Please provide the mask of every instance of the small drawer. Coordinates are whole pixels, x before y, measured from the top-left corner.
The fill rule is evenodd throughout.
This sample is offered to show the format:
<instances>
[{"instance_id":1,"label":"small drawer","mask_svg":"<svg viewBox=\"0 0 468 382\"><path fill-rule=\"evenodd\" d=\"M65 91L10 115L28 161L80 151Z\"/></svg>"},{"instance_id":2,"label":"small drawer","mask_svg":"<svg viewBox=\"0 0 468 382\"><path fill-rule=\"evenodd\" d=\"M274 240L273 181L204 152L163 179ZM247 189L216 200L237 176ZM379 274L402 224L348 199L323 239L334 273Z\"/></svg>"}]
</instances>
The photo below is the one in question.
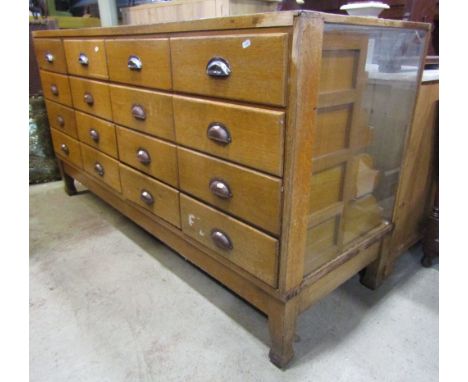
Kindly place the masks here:
<instances>
[{"instance_id":1,"label":"small drawer","mask_svg":"<svg viewBox=\"0 0 468 382\"><path fill-rule=\"evenodd\" d=\"M62 159L67 161L81 168L82 168L82 157L81 152L80 145L78 141L54 129L51 129L52 140L55 153Z\"/></svg>"},{"instance_id":2,"label":"small drawer","mask_svg":"<svg viewBox=\"0 0 468 382\"><path fill-rule=\"evenodd\" d=\"M179 192L172 188L120 163L120 169L122 185L122 192L125 198L139 205L159 217L180 228L179 199Z\"/></svg>"},{"instance_id":3,"label":"small drawer","mask_svg":"<svg viewBox=\"0 0 468 382\"><path fill-rule=\"evenodd\" d=\"M55 72L62 73L67 73L67 69L64 51L61 39L45 39L35 38L34 41L34 45L36 56L37 61L39 68Z\"/></svg>"},{"instance_id":4,"label":"small drawer","mask_svg":"<svg viewBox=\"0 0 468 382\"><path fill-rule=\"evenodd\" d=\"M75 111L72 109L51 101L46 100L45 102L50 126L71 136L74 138L78 137L76 128L75 117Z\"/></svg>"},{"instance_id":5,"label":"small drawer","mask_svg":"<svg viewBox=\"0 0 468 382\"><path fill-rule=\"evenodd\" d=\"M108 79L105 45L103 40L64 40L64 46L68 69L68 73L81 76L102 79Z\"/></svg>"},{"instance_id":6,"label":"small drawer","mask_svg":"<svg viewBox=\"0 0 468 382\"><path fill-rule=\"evenodd\" d=\"M176 141L181 144L207 153L279 176L282 176L283 158L283 141L285 117L285 112L276 111L225 103L209 101L194 98L174 96L173 100Z\"/></svg>"},{"instance_id":7,"label":"small drawer","mask_svg":"<svg viewBox=\"0 0 468 382\"><path fill-rule=\"evenodd\" d=\"M178 183L177 176L177 161L176 146L152 137L132 131L128 129L117 126L117 136L118 148L120 160L137 169L160 180L173 186L177 187Z\"/></svg>"},{"instance_id":8,"label":"small drawer","mask_svg":"<svg viewBox=\"0 0 468 382\"><path fill-rule=\"evenodd\" d=\"M120 193L121 189L119 166L119 162L104 154L82 143L81 145L83 161L83 167L86 172L97 178L112 188Z\"/></svg>"},{"instance_id":9,"label":"small drawer","mask_svg":"<svg viewBox=\"0 0 468 382\"><path fill-rule=\"evenodd\" d=\"M271 237L229 216L203 204L183 194L180 194L181 216L182 230L186 234L215 252L273 287L277 287L278 251L278 241Z\"/></svg>"},{"instance_id":10,"label":"small drawer","mask_svg":"<svg viewBox=\"0 0 468 382\"><path fill-rule=\"evenodd\" d=\"M112 105L114 116L114 122L143 132L152 135L170 140L175 140L173 125L172 96L156 92L120 86L110 86Z\"/></svg>"},{"instance_id":11,"label":"small drawer","mask_svg":"<svg viewBox=\"0 0 468 382\"><path fill-rule=\"evenodd\" d=\"M172 86L170 62L169 39L159 39L149 38L147 39L119 39L106 41L106 48L110 80L114 81L142 86L146 87L170 90Z\"/></svg>"},{"instance_id":12,"label":"small drawer","mask_svg":"<svg viewBox=\"0 0 468 382\"><path fill-rule=\"evenodd\" d=\"M72 106L72 97L70 89L69 80L68 76L64 75L47 72L41 70L40 73L43 93L46 98L57 102L65 105Z\"/></svg>"},{"instance_id":13,"label":"small drawer","mask_svg":"<svg viewBox=\"0 0 468 382\"><path fill-rule=\"evenodd\" d=\"M113 123L76 111L76 121L79 140L115 158L118 158L116 134L115 131L115 126Z\"/></svg>"},{"instance_id":14,"label":"small drawer","mask_svg":"<svg viewBox=\"0 0 468 382\"><path fill-rule=\"evenodd\" d=\"M173 88L178 91L259 103L284 106L285 100L288 53L288 35L283 32L273 34L233 35L210 37L189 37L171 38L171 48L173 83Z\"/></svg>"},{"instance_id":15,"label":"small drawer","mask_svg":"<svg viewBox=\"0 0 468 382\"><path fill-rule=\"evenodd\" d=\"M270 176L266 175L220 160L179 147L178 151L179 181L181 190L225 211L249 222L273 234L278 235L280 231L281 180Z\"/></svg>"},{"instance_id":16,"label":"small drawer","mask_svg":"<svg viewBox=\"0 0 468 382\"><path fill-rule=\"evenodd\" d=\"M105 83L96 81L86 80L74 77L70 77L70 83L73 101L75 108L94 115L110 120L112 119L112 112L109 91L109 86Z\"/></svg>"}]
</instances>

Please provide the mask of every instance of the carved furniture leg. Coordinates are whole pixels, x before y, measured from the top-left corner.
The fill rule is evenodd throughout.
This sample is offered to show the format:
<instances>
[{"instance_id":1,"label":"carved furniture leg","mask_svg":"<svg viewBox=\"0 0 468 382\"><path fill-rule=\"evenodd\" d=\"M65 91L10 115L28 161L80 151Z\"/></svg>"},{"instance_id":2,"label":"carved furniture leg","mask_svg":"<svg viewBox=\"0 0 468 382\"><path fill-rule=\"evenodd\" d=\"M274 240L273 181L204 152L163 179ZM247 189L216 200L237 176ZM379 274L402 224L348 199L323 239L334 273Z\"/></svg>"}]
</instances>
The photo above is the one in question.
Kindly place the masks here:
<instances>
[{"instance_id":1,"label":"carved furniture leg","mask_svg":"<svg viewBox=\"0 0 468 382\"><path fill-rule=\"evenodd\" d=\"M64 182L64 189L66 193L70 196L77 194L77 192L74 181L75 180L64 171L63 165L61 160L57 159L58 165L60 172L62 178Z\"/></svg>"},{"instance_id":2,"label":"carved furniture leg","mask_svg":"<svg viewBox=\"0 0 468 382\"><path fill-rule=\"evenodd\" d=\"M297 298L293 298L293 299L285 303L277 301L272 302L271 305L268 320L271 342L271 347L269 355L270 361L276 366L284 369L294 356L293 343L295 335L296 322L299 307Z\"/></svg>"}]
</instances>

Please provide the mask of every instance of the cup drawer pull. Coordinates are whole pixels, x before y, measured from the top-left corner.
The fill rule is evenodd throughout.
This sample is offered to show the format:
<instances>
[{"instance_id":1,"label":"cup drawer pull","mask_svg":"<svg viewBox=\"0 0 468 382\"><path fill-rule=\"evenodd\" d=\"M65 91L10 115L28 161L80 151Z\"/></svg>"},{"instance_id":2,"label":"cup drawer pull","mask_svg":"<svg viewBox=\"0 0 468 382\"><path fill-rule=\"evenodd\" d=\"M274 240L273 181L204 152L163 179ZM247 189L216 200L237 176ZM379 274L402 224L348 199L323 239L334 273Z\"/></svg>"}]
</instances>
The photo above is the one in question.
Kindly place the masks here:
<instances>
[{"instance_id":1,"label":"cup drawer pull","mask_svg":"<svg viewBox=\"0 0 468 382\"><path fill-rule=\"evenodd\" d=\"M213 229L211 232L211 237L215 245L219 248L225 250L232 250L233 246L229 236L222 231L217 229Z\"/></svg>"},{"instance_id":2,"label":"cup drawer pull","mask_svg":"<svg viewBox=\"0 0 468 382\"><path fill-rule=\"evenodd\" d=\"M49 63L53 63L55 58L53 54L49 52L48 51L45 55L45 60Z\"/></svg>"},{"instance_id":3,"label":"cup drawer pull","mask_svg":"<svg viewBox=\"0 0 468 382\"><path fill-rule=\"evenodd\" d=\"M89 58L83 53L80 53L79 56L78 60L81 65L84 66L88 66L89 62Z\"/></svg>"},{"instance_id":4,"label":"cup drawer pull","mask_svg":"<svg viewBox=\"0 0 468 382\"><path fill-rule=\"evenodd\" d=\"M105 172L104 169L104 167L98 162L96 162L94 168L97 174L101 177L103 177Z\"/></svg>"},{"instance_id":5,"label":"cup drawer pull","mask_svg":"<svg viewBox=\"0 0 468 382\"><path fill-rule=\"evenodd\" d=\"M132 107L131 111L134 118L140 120L145 120L146 118L146 114L144 109L143 106L142 106L138 104L133 104Z\"/></svg>"},{"instance_id":6,"label":"cup drawer pull","mask_svg":"<svg viewBox=\"0 0 468 382\"><path fill-rule=\"evenodd\" d=\"M63 117L59 115L58 117L57 115L57 122L60 127L63 127L65 125L65 121Z\"/></svg>"},{"instance_id":7,"label":"cup drawer pull","mask_svg":"<svg viewBox=\"0 0 468 382\"><path fill-rule=\"evenodd\" d=\"M214 58L210 59L206 67L206 73L211 77L220 78L224 78L228 77L231 73L231 69L229 63L224 59L220 57L212 57Z\"/></svg>"},{"instance_id":8,"label":"cup drawer pull","mask_svg":"<svg viewBox=\"0 0 468 382\"><path fill-rule=\"evenodd\" d=\"M89 134L92 140L97 143L99 142L99 135L98 131L97 131L94 129L90 129L89 132Z\"/></svg>"},{"instance_id":9,"label":"cup drawer pull","mask_svg":"<svg viewBox=\"0 0 468 382\"><path fill-rule=\"evenodd\" d=\"M229 144L231 141L231 137L228 129L222 124L217 122L212 122L209 126L207 130L207 135L209 139L218 143L225 144Z\"/></svg>"},{"instance_id":10,"label":"cup drawer pull","mask_svg":"<svg viewBox=\"0 0 468 382\"><path fill-rule=\"evenodd\" d=\"M228 184L225 182L221 180L217 179L212 179L209 184L210 191L215 195L223 199L229 199L233 196Z\"/></svg>"},{"instance_id":11,"label":"cup drawer pull","mask_svg":"<svg viewBox=\"0 0 468 382\"><path fill-rule=\"evenodd\" d=\"M60 95L59 94L59 91L57 86L53 84L52 86L51 84L50 90L51 88L51 93L56 96Z\"/></svg>"},{"instance_id":12,"label":"cup drawer pull","mask_svg":"<svg viewBox=\"0 0 468 382\"><path fill-rule=\"evenodd\" d=\"M130 70L135 71L140 71L142 68L142 63L141 59L137 56L136 55L132 55L128 57L128 60L127 65Z\"/></svg>"},{"instance_id":13,"label":"cup drawer pull","mask_svg":"<svg viewBox=\"0 0 468 382\"><path fill-rule=\"evenodd\" d=\"M61 144L60 147L61 151L66 155L68 156L69 154L69 149L67 145L65 144Z\"/></svg>"},{"instance_id":14,"label":"cup drawer pull","mask_svg":"<svg viewBox=\"0 0 468 382\"><path fill-rule=\"evenodd\" d=\"M136 156L138 161L143 164L146 165L150 163L151 163L151 158L148 152L144 149L141 148L137 150L137 152Z\"/></svg>"},{"instance_id":15,"label":"cup drawer pull","mask_svg":"<svg viewBox=\"0 0 468 382\"><path fill-rule=\"evenodd\" d=\"M94 104L94 100L93 96L89 93L85 93L84 96L84 102L89 105L90 105L90 106Z\"/></svg>"},{"instance_id":16,"label":"cup drawer pull","mask_svg":"<svg viewBox=\"0 0 468 382\"><path fill-rule=\"evenodd\" d=\"M148 205L150 205L154 204L154 199L151 193L145 190L142 190L140 194L140 197L142 201Z\"/></svg>"}]
</instances>

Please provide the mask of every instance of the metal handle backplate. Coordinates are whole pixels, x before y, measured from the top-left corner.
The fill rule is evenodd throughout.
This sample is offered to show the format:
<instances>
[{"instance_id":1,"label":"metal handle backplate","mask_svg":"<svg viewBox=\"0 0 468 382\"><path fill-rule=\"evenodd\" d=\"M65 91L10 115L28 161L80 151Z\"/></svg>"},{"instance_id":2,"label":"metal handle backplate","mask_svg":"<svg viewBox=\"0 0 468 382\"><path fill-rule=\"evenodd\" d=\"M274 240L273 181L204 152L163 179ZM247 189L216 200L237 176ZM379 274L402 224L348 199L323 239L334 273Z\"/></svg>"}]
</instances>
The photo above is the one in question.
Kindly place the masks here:
<instances>
[{"instance_id":1,"label":"metal handle backplate","mask_svg":"<svg viewBox=\"0 0 468 382\"><path fill-rule=\"evenodd\" d=\"M206 67L206 74L212 77L219 78L224 78L228 77L231 73L231 69L230 65L228 61L220 57L212 57L214 58L210 59Z\"/></svg>"},{"instance_id":2,"label":"metal handle backplate","mask_svg":"<svg viewBox=\"0 0 468 382\"><path fill-rule=\"evenodd\" d=\"M84 96L84 102L89 105L90 105L90 106L94 104L94 99L92 95L93 94L87 93L85 93Z\"/></svg>"},{"instance_id":3,"label":"metal handle backplate","mask_svg":"<svg viewBox=\"0 0 468 382\"><path fill-rule=\"evenodd\" d=\"M209 139L221 144L225 145L230 143L231 141L231 136L229 131L226 126L218 122L212 122L208 127L207 131L207 135Z\"/></svg>"},{"instance_id":4,"label":"metal handle backplate","mask_svg":"<svg viewBox=\"0 0 468 382\"><path fill-rule=\"evenodd\" d=\"M148 205L152 205L154 203L154 199L152 195L149 191L143 190L142 190L140 194L140 199Z\"/></svg>"},{"instance_id":5,"label":"metal handle backplate","mask_svg":"<svg viewBox=\"0 0 468 382\"><path fill-rule=\"evenodd\" d=\"M103 177L105 172L104 169L104 167L98 162L96 162L94 168L97 174L101 177Z\"/></svg>"},{"instance_id":6,"label":"metal handle backplate","mask_svg":"<svg viewBox=\"0 0 468 382\"><path fill-rule=\"evenodd\" d=\"M89 132L89 134L92 140L97 143L98 141L99 143L99 135L98 131L97 131L94 129L90 129Z\"/></svg>"},{"instance_id":7,"label":"metal handle backplate","mask_svg":"<svg viewBox=\"0 0 468 382\"><path fill-rule=\"evenodd\" d=\"M232 242L227 234L222 231L218 229L213 229L211 232L211 238L215 245L219 248L225 250L232 250L233 246Z\"/></svg>"},{"instance_id":8,"label":"metal handle backplate","mask_svg":"<svg viewBox=\"0 0 468 382\"><path fill-rule=\"evenodd\" d=\"M132 114L135 119L141 120L145 120L146 118L146 114L143 106L138 104L133 104L131 110Z\"/></svg>"},{"instance_id":9,"label":"metal handle backplate","mask_svg":"<svg viewBox=\"0 0 468 382\"><path fill-rule=\"evenodd\" d=\"M151 158L149 153L145 149L141 148L137 150L136 156L138 161L143 164L146 165L150 163L151 163Z\"/></svg>"},{"instance_id":10,"label":"metal handle backplate","mask_svg":"<svg viewBox=\"0 0 468 382\"><path fill-rule=\"evenodd\" d=\"M78 60L81 65L84 66L88 66L89 62L89 58L84 53L80 53L79 56Z\"/></svg>"},{"instance_id":11,"label":"metal handle backplate","mask_svg":"<svg viewBox=\"0 0 468 382\"><path fill-rule=\"evenodd\" d=\"M67 145L65 144L61 144L60 147L61 151L66 155L68 156L69 154L69 149Z\"/></svg>"},{"instance_id":12,"label":"metal handle backplate","mask_svg":"<svg viewBox=\"0 0 468 382\"><path fill-rule=\"evenodd\" d=\"M49 52L48 51L45 55L45 60L49 63L53 63L53 62L55 58L53 54Z\"/></svg>"},{"instance_id":13,"label":"metal handle backplate","mask_svg":"<svg viewBox=\"0 0 468 382\"><path fill-rule=\"evenodd\" d=\"M135 55L132 55L128 57L128 60L127 65L130 70L136 71L140 71L142 68L142 61L139 57Z\"/></svg>"},{"instance_id":14,"label":"metal handle backplate","mask_svg":"<svg viewBox=\"0 0 468 382\"><path fill-rule=\"evenodd\" d=\"M209 188L212 193L213 194L223 199L230 199L233 195L228 184L225 182L219 179L212 179L209 184Z\"/></svg>"}]
</instances>

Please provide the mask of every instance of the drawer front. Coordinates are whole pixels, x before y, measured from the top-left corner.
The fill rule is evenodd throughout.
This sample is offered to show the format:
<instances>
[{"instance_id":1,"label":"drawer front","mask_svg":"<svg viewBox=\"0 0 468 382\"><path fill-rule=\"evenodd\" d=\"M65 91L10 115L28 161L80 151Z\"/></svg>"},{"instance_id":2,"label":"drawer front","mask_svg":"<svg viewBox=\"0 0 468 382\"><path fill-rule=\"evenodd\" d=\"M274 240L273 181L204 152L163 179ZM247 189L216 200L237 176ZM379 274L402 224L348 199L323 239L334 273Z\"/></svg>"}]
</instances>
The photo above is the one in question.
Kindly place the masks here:
<instances>
[{"instance_id":1,"label":"drawer front","mask_svg":"<svg viewBox=\"0 0 468 382\"><path fill-rule=\"evenodd\" d=\"M281 180L223 161L179 147L178 152L179 180L181 190L225 211L249 222L274 234L279 234L280 224Z\"/></svg>"},{"instance_id":2,"label":"drawer front","mask_svg":"<svg viewBox=\"0 0 468 382\"><path fill-rule=\"evenodd\" d=\"M260 103L285 106L288 34L272 34L240 35L212 37L193 37L171 38L171 45L173 84L175 90L185 92Z\"/></svg>"},{"instance_id":3,"label":"drawer front","mask_svg":"<svg viewBox=\"0 0 468 382\"><path fill-rule=\"evenodd\" d=\"M110 80L125 83L147 87L170 90L172 86L170 62L169 39L152 39L134 39L106 40L106 48Z\"/></svg>"},{"instance_id":4,"label":"drawer front","mask_svg":"<svg viewBox=\"0 0 468 382\"><path fill-rule=\"evenodd\" d=\"M86 77L90 77L100 79L108 79L106 56L104 41L102 40L64 40L64 46L68 69L68 73Z\"/></svg>"},{"instance_id":5,"label":"drawer front","mask_svg":"<svg viewBox=\"0 0 468 382\"><path fill-rule=\"evenodd\" d=\"M283 164L283 145L284 123L285 117L284 112L274 111L185 97L175 96L173 100L176 141L181 144L210 154L276 175L281 176Z\"/></svg>"},{"instance_id":6,"label":"drawer front","mask_svg":"<svg viewBox=\"0 0 468 382\"><path fill-rule=\"evenodd\" d=\"M75 119L75 111L72 109L51 101L46 100L45 102L50 126L71 136L77 139L77 135Z\"/></svg>"},{"instance_id":7,"label":"drawer front","mask_svg":"<svg viewBox=\"0 0 468 382\"><path fill-rule=\"evenodd\" d=\"M278 241L271 237L229 216L203 204L181 193L180 197L182 230L186 234L217 253L224 258L230 261L273 287L277 287L278 251Z\"/></svg>"},{"instance_id":8,"label":"drawer front","mask_svg":"<svg viewBox=\"0 0 468 382\"><path fill-rule=\"evenodd\" d=\"M118 158L117 147L117 143L115 130L115 126L113 123L76 111L76 119L78 134L80 141L85 143L115 158Z\"/></svg>"},{"instance_id":9,"label":"drawer front","mask_svg":"<svg viewBox=\"0 0 468 382\"><path fill-rule=\"evenodd\" d=\"M115 190L121 193L121 188L119 166L118 162L105 154L82 143L81 145L83 161L83 167L86 172L97 178Z\"/></svg>"},{"instance_id":10,"label":"drawer front","mask_svg":"<svg viewBox=\"0 0 468 382\"><path fill-rule=\"evenodd\" d=\"M46 98L57 102L65 105L72 106L72 97L70 89L69 80L68 76L64 75L47 72L41 70L40 73L43 93Z\"/></svg>"},{"instance_id":11,"label":"drawer front","mask_svg":"<svg viewBox=\"0 0 468 382\"><path fill-rule=\"evenodd\" d=\"M171 140L175 139L173 124L172 96L160 93L138 89L120 86L110 86L112 103L112 107L114 112L114 122L143 132L155 136Z\"/></svg>"},{"instance_id":12,"label":"drawer front","mask_svg":"<svg viewBox=\"0 0 468 382\"><path fill-rule=\"evenodd\" d=\"M112 119L112 112L109 91L109 86L105 83L72 77L70 77L70 82L73 99L73 103L76 109L110 120Z\"/></svg>"},{"instance_id":13,"label":"drawer front","mask_svg":"<svg viewBox=\"0 0 468 382\"><path fill-rule=\"evenodd\" d=\"M80 145L78 141L54 129L51 129L52 140L55 153L62 159L71 163L78 167L82 168L82 159Z\"/></svg>"},{"instance_id":14,"label":"drawer front","mask_svg":"<svg viewBox=\"0 0 468 382\"><path fill-rule=\"evenodd\" d=\"M67 73L67 69L64 51L61 39L34 39L34 45L36 56L37 61L39 68L55 72L62 73Z\"/></svg>"},{"instance_id":15,"label":"drawer front","mask_svg":"<svg viewBox=\"0 0 468 382\"><path fill-rule=\"evenodd\" d=\"M117 131L118 148L120 160L137 169L160 180L173 186L177 187L178 183L177 170L177 161L176 146L152 137L147 136L122 127L118 126Z\"/></svg>"},{"instance_id":16,"label":"drawer front","mask_svg":"<svg viewBox=\"0 0 468 382\"><path fill-rule=\"evenodd\" d=\"M179 199L179 192L172 188L120 163L120 168L122 184L122 191L125 198L137 204L159 217L180 228Z\"/></svg>"}]
</instances>

